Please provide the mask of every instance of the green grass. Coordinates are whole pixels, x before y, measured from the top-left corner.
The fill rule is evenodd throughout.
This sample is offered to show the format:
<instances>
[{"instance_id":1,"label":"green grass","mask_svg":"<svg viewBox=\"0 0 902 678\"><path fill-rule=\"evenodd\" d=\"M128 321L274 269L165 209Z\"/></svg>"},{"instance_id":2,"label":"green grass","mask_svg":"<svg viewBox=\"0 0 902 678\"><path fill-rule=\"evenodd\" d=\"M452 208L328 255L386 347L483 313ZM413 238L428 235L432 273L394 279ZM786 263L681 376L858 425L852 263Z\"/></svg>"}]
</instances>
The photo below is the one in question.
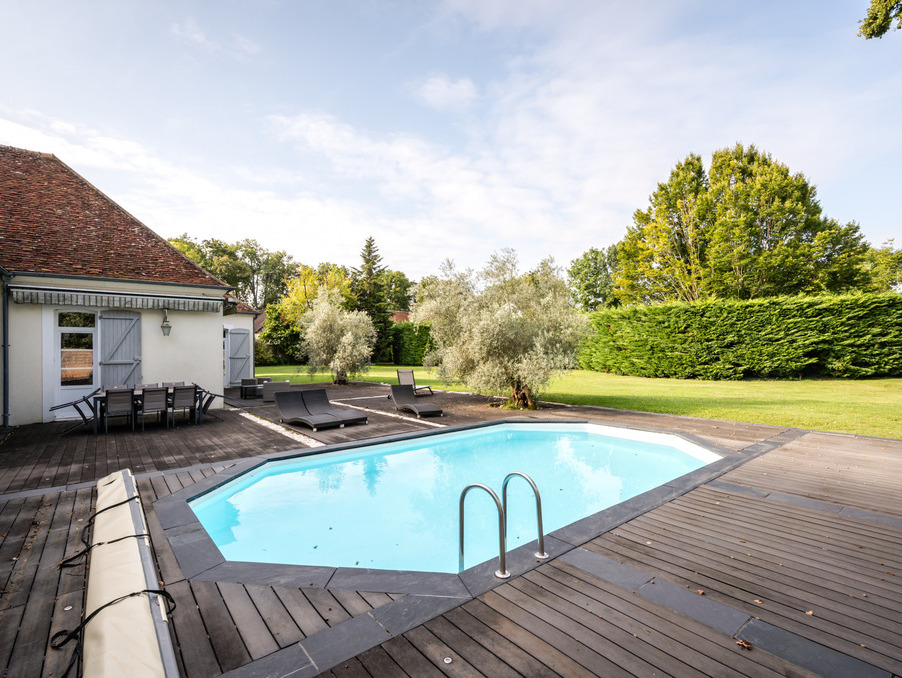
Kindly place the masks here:
<instances>
[{"instance_id":1,"label":"green grass","mask_svg":"<svg viewBox=\"0 0 902 678\"><path fill-rule=\"evenodd\" d=\"M794 427L902 439L902 379L770 381L706 381L626 377L575 369L556 381L540 396L545 400L580 405L595 405L614 408ZM326 373L316 374L311 378L303 366L258 367L255 374L298 383L327 382L332 378ZM368 382L396 383L396 365L375 365L361 379ZM459 385L446 386L439 381L432 370L414 366L417 384L453 390L467 390Z\"/></svg>"}]
</instances>

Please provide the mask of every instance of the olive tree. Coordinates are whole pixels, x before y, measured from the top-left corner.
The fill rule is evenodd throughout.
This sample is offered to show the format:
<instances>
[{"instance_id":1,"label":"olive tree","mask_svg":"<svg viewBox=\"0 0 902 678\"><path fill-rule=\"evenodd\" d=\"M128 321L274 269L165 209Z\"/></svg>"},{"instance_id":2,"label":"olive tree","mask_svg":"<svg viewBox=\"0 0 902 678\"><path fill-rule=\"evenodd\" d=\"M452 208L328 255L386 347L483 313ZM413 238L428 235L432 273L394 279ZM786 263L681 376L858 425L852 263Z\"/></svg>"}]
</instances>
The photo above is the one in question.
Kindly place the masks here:
<instances>
[{"instance_id":1,"label":"olive tree","mask_svg":"<svg viewBox=\"0 0 902 678\"><path fill-rule=\"evenodd\" d=\"M474 391L488 393L509 393L509 406L535 408L538 394L561 370L575 366L579 347L585 330L585 320L570 303L567 283L550 258L542 261L536 269L523 274L518 273L516 252L507 249L492 256L486 267L480 272L456 270L452 262L445 262L440 276L419 287L412 320L417 323L429 322L435 348L423 361L436 366L442 380L462 382Z\"/></svg>"},{"instance_id":2,"label":"olive tree","mask_svg":"<svg viewBox=\"0 0 902 678\"><path fill-rule=\"evenodd\" d=\"M376 334L373 322L367 314L361 311L347 311L342 308L340 294L336 289L321 287L314 299L312 309L300 319L303 341L303 350L307 353L310 374L322 369L328 369L332 374L334 384L346 384L349 376L365 371L373 350Z\"/></svg>"}]
</instances>

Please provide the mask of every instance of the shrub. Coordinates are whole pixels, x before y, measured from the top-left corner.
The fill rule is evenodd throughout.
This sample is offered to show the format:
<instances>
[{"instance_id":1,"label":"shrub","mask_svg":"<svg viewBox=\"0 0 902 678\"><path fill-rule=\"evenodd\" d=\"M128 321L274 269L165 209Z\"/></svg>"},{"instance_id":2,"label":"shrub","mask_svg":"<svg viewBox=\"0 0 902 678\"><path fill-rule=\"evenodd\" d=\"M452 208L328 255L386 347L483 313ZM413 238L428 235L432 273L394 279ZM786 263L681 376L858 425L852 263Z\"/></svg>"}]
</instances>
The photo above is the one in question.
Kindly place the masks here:
<instances>
[{"instance_id":1,"label":"shrub","mask_svg":"<svg viewBox=\"0 0 902 678\"><path fill-rule=\"evenodd\" d=\"M392 347L392 360L395 365L423 365L423 360L426 353L433 349L433 345L430 332L430 328L428 324L417 325L408 321L393 324L391 329Z\"/></svg>"},{"instance_id":2,"label":"shrub","mask_svg":"<svg viewBox=\"0 0 902 678\"><path fill-rule=\"evenodd\" d=\"M584 345L579 363L586 369L636 376L717 379L768 378L800 378L806 376L854 377L902 376L902 294L855 294L842 296L780 297L748 301L731 300L664 304L604 310L590 314L594 334Z\"/></svg>"}]
</instances>

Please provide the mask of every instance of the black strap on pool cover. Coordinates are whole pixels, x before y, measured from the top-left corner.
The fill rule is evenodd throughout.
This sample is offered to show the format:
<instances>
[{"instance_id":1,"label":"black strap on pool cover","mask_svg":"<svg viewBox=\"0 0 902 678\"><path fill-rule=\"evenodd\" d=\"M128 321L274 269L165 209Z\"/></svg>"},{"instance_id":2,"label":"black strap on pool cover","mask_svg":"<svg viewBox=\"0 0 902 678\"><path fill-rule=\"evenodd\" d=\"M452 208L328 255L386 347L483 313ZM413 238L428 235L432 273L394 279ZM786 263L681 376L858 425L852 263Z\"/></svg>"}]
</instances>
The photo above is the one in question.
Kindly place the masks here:
<instances>
[{"instance_id":1,"label":"black strap on pool cover","mask_svg":"<svg viewBox=\"0 0 902 678\"><path fill-rule=\"evenodd\" d=\"M145 589L121 596L106 603L95 610L76 627L71 630L62 630L53 635L50 640L51 648L58 650L74 639L79 639L71 660L61 678L67 678L73 667L77 665L82 656L82 632L85 626L102 610L129 598L145 594L155 594L164 598L167 602L167 614L171 614L177 606L170 593L164 590Z\"/></svg>"}]
</instances>

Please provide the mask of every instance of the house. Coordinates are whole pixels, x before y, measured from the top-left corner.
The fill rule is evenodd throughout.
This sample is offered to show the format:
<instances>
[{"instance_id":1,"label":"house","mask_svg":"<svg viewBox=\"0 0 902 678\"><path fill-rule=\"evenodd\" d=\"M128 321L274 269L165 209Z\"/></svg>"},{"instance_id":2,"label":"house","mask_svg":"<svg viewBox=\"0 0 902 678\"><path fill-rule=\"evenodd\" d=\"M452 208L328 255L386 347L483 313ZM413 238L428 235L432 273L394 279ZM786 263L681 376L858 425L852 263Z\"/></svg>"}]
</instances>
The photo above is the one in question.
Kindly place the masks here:
<instances>
[{"instance_id":1,"label":"house","mask_svg":"<svg viewBox=\"0 0 902 678\"><path fill-rule=\"evenodd\" d=\"M0 398L4 427L71 417L72 409L52 411L53 405L70 402L104 385L186 381L215 392L253 373L253 311L226 300L230 287L198 266L54 156L0 145L0 281L2 296L0 365L3 371Z\"/></svg>"}]
</instances>

